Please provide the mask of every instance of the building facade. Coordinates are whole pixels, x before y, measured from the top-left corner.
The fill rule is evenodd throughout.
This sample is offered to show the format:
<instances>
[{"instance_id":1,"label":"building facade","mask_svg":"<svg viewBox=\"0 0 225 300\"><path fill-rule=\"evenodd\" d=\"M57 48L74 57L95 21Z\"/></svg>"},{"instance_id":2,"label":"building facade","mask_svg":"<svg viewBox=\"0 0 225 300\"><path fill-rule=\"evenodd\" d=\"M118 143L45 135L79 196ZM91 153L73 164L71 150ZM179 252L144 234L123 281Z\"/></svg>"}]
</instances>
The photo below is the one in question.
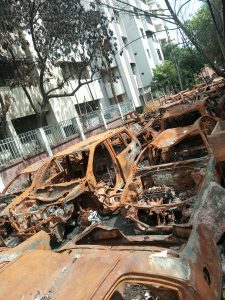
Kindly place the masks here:
<instances>
[{"instance_id":1,"label":"building facade","mask_svg":"<svg viewBox=\"0 0 225 300\"><path fill-rule=\"evenodd\" d=\"M105 3L105 6L101 6L109 18L115 21L110 25L116 38L117 38L118 50L114 57L114 61L112 67L112 71L117 78L116 82L114 84L116 95L119 102L128 100L133 101L134 106L138 107L144 104L151 99L151 88L150 86L153 75L153 69L159 64L163 62L163 56L159 40L156 33L156 29L148 13L150 12L150 8L145 1L137 0L129 0L125 1L121 4L115 0L103 0L102 3ZM107 76L100 81L104 97L105 105L111 104L115 102L113 98L111 86L107 77Z\"/></svg>"},{"instance_id":2,"label":"building facade","mask_svg":"<svg viewBox=\"0 0 225 300\"><path fill-rule=\"evenodd\" d=\"M102 3L107 5L100 5L99 9L104 10L106 15L111 19L115 19L110 25L114 33L118 47L117 53L115 55L110 70L105 70L100 80L96 80L89 84L84 85L78 90L74 96L51 99L50 103L46 116L45 125L79 117L91 112L106 108L119 102L132 102L133 106L138 107L144 104L151 99L151 90L150 86L153 75L153 69L164 60L160 45L159 39L157 38L156 29L150 17L146 14L150 9L146 1L136 0L126 0L127 4L119 5L116 0L102 0ZM34 111L23 90L21 87L10 88L7 83L12 79L13 75L10 65L0 60L0 94L3 98L7 95L11 100L7 117L7 136L14 136L37 128L37 123ZM54 86L54 81L64 76L64 72L73 72L75 65L71 62L64 61L59 67L54 70L54 76L48 84ZM31 85L28 89L32 97L34 104L38 106L40 98L40 92L38 87ZM18 60L26 60L26 50L18 49L17 54ZM73 76L66 88L69 92L76 84L76 77ZM108 72L113 75L113 82ZM32 53L32 46L30 46L29 52ZM126 13L127 9L132 12Z\"/></svg>"}]
</instances>

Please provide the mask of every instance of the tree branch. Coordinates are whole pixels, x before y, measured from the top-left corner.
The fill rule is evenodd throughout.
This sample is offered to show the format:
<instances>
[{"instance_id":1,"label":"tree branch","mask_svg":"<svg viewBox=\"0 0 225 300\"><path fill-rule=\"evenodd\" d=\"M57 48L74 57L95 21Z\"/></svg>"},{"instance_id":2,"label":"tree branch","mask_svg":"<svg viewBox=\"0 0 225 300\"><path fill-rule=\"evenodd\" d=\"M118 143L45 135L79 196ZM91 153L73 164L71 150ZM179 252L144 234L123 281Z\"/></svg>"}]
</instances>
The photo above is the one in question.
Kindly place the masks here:
<instances>
[{"instance_id":1,"label":"tree branch","mask_svg":"<svg viewBox=\"0 0 225 300\"><path fill-rule=\"evenodd\" d=\"M204 50L203 50L194 36L191 31L186 28L186 27L180 20L176 14L173 10L170 4L169 0L164 0L175 22L182 30L189 39L194 46L195 46L197 50L200 54L215 72L220 76L225 77L225 73L219 69L209 57Z\"/></svg>"}]
</instances>

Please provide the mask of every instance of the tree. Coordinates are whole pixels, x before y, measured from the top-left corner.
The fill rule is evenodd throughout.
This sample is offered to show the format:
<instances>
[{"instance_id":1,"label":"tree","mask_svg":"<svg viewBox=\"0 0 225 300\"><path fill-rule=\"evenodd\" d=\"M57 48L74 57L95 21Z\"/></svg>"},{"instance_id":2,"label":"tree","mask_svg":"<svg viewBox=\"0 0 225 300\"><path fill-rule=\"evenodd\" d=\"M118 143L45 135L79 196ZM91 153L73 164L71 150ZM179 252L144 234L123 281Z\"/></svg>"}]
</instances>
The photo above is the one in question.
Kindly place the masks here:
<instances>
[{"instance_id":1,"label":"tree","mask_svg":"<svg viewBox=\"0 0 225 300\"><path fill-rule=\"evenodd\" d=\"M156 89L162 89L160 88L166 89L169 93L169 91L173 91L177 90L178 86L178 78L176 68L172 61L168 60L165 60L163 64L157 66L153 71L154 74L152 82L152 86L153 90Z\"/></svg>"},{"instance_id":2,"label":"tree","mask_svg":"<svg viewBox=\"0 0 225 300\"><path fill-rule=\"evenodd\" d=\"M175 23L183 32L190 41L195 47L206 63L219 75L225 77L225 72L221 68L219 64L213 60L210 56L204 49L204 48L198 38L186 24L182 22L179 16L180 8L177 13L172 7L169 0L164 0L171 15ZM189 2L190 1L186 1L182 6L183 6ZM223 52L221 48L222 54Z\"/></svg>"},{"instance_id":3,"label":"tree","mask_svg":"<svg viewBox=\"0 0 225 300\"><path fill-rule=\"evenodd\" d=\"M210 12L207 6L205 4L186 24L187 28L191 31L201 45L202 49L209 56L212 61L216 61L219 65L223 66L224 64L224 60L220 47L218 40L216 37L216 32L212 19Z\"/></svg>"},{"instance_id":4,"label":"tree","mask_svg":"<svg viewBox=\"0 0 225 300\"><path fill-rule=\"evenodd\" d=\"M158 67L154 70L153 87L158 88L166 88L170 87L169 90L171 91L171 86L173 87L172 89L180 90L192 87L195 84L197 75L199 74L201 70L204 66L204 62L201 58L196 49L189 47L180 47L173 43L162 43L162 49L163 53L166 60L164 64ZM182 84L179 84L181 80Z\"/></svg>"},{"instance_id":5,"label":"tree","mask_svg":"<svg viewBox=\"0 0 225 300\"><path fill-rule=\"evenodd\" d=\"M180 89L185 89L191 87L195 82L196 75L198 75L203 67L204 67L204 61L194 47L188 46L188 45L180 47L179 45L172 43L170 43L166 42L162 43L162 49L164 56L165 59L170 60L173 62L176 67L178 73L179 71L180 78L182 82L182 88Z\"/></svg>"},{"instance_id":6,"label":"tree","mask_svg":"<svg viewBox=\"0 0 225 300\"><path fill-rule=\"evenodd\" d=\"M88 7L85 7L80 0L20 0L16 12L20 17L16 24L16 30L21 44L28 57L28 62L19 71L17 67L17 77L18 81L15 84L21 85L38 118L39 126L43 125L50 99L62 97L73 96L80 87L95 80L95 77L102 68L106 68L112 60L111 56L116 49L116 44L113 36L113 32L109 29L109 21L105 15L97 9L93 3ZM53 80L56 68L59 67L59 61L68 61L73 63L77 83L75 87L69 88L68 83L71 78L71 74L67 74L61 79ZM32 77L33 81L32 84L36 83L39 88L41 96L41 100L37 107L33 101L24 80ZM29 40L33 41L30 46L33 46L34 53L29 53ZM12 58L16 59L11 47L10 52ZM35 69L37 71L32 73ZM29 77L28 74L33 75Z\"/></svg>"},{"instance_id":7,"label":"tree","mask_svg":"<svg viewBox=\"0 0 225 300\"><path fill-rule=\"evenodd\" d=\"M0 5L1 9L0 14L0 61L7 63L9 62L10 53L15 45L19 46L19 41L17 33L15 30L15 26L19 19L19 14L16 13L19 7L17 2L12 0L0 0ZM7 115L12 101L12 97L8 93L2 92L0 95L0 137L1 139L6 137L6 133ZM14 62L10 60L10 64L12 68L16 71L15 64L15 60ZM12 88L15 86L10 84L10 87Z\"/></svg>"}]
</instances>

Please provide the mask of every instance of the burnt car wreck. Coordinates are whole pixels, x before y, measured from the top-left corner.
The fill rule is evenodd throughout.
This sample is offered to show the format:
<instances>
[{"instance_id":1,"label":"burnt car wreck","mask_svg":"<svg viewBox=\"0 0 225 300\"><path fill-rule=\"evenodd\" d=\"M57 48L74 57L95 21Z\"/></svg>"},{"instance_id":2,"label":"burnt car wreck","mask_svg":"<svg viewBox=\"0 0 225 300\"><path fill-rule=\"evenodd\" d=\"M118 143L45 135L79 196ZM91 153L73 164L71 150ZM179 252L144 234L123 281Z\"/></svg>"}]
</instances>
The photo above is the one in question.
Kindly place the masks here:
<instances>
[{"instance_id":1,"label":"burnt car wreck","mask_svg":"<svg viewBox=\"0 0 225 300\"><path fill-rule=\"evenodd\" d=\"M221 300L223 288L223 273L222 264L224 260L225 236L225 126L223 119L225 85L224 81L219 81L206 86L201 84L190 91L185 91L171 97L166 105L142 115L132 112L124 119L124 126L89 138L58 153L41 164L28 168L21 172L28 175L28 179L13 189L16 179L11 182L3 193L0 212L0 239L1 243L0 260L0 299L21 299L28 300L66 299L149 300ZM31 171L36 174L30 176Z\"/></svg>"},{"instance_id":2,"label":"burnt car wreck","mask_svg":"<svg viewBox=\"0 0 225 300\"><path fill-rule=\"evenodd\" d=\"M124 187L126 178L130 175L132 165L141 149L141 145L138 141L125 127L124 129L116 130L99 135L59 153L39 170L30 188L16 198L4 209L0 212L1 220L0 228L2 239L9 236L13 237L26 238L42 230L55 237L57 241L62 241L66 226L77 226L84 228L97 218L99 212L104 213L105 204L103 206L103 197L97 193L103 185L105 191L109 192L109 198L112 199L114 195Z\"/></svg>"},{"instance_id":3,"label":"burnt car wreck","mask_svg":"<svg viewBox=\"0 0 225 300\"><path fill-rule=\"evenodd\" d=\"M65 297L69 299L106 299L110 300L121 299L144 299L158 299L169 300L204 299L209 300L220 299L222 282L221 253L222 245L221 240L224 230L224 214L225 192L221 186L211 180L214 176L213 171L208 176L207 181L202 189L191 215L189 223L185 225L173 225L171 234L155 235L143 235L127 236L116 228L105 227L94 223L82 233L66 244L60 250L53 252L47 245L47 236L45 248L41 243L40 248L26 251L15 259L12 264L7 264L0 271L0 280L5 283L0 286L0 298L21 299L61 299ZM23 280L26 284L18 284ZM73 289L75 281L77 288ZM5 278L11 279L5 282ZM13 289L16 285L19 289ZM41 232L38 234L47 235Z\"/></svg>"},{"instance_id":4,"label":"burnt car wreck","mask_svg":"<svg viewBox=\"0 0 225 300\"><path fill-rule=\"evenodd\" d=\"M191 210L201 189L204 184L205 176L209 171L208 168L209 160L213 154L208 141L207 137L211 135L216 125L216 121L212 118L208 116L203 116L192 126L165 130L142 152L137 161L137 169L128 179L121 198L121 212L125 217L134 222L136 229L142 232L157 234L167 232L171 232L173 224L181 224L188 223L191 214ZM224 181L224 161L215 163L215 181L223 185Z\"/></svg>"}]
</instances>

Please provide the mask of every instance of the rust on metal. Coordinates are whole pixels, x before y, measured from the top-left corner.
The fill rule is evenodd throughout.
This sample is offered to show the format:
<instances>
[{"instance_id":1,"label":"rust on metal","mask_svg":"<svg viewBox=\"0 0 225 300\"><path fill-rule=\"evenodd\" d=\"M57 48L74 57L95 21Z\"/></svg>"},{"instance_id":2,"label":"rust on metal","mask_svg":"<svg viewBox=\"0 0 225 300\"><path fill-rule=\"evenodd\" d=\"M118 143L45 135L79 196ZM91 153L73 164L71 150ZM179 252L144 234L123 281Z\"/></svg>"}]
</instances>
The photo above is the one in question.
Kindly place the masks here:
<instances>
[{"instance_id":1,"label":"rust on metal","mask_svg":"<svg viewBox=\"0 0 225 300\"><path fill-rule=\"evenodd\" d=\"M224 123L225 81L220 79L208 84L201 84L175 95L164 97L168 102L164 105L159 105L141 115L131 111L125 118L123 127L107 131L76 144L58 153L47 161L27 168L24 173L35 171L36 175L28 187L0 211L0 286L0 299L29 299L36 300L61 299L126 300L130 299L175 300L220 300L222 288L222 267L221 262L224 254L225 212L225 131Z\"/></svg>"}]
</instances>

